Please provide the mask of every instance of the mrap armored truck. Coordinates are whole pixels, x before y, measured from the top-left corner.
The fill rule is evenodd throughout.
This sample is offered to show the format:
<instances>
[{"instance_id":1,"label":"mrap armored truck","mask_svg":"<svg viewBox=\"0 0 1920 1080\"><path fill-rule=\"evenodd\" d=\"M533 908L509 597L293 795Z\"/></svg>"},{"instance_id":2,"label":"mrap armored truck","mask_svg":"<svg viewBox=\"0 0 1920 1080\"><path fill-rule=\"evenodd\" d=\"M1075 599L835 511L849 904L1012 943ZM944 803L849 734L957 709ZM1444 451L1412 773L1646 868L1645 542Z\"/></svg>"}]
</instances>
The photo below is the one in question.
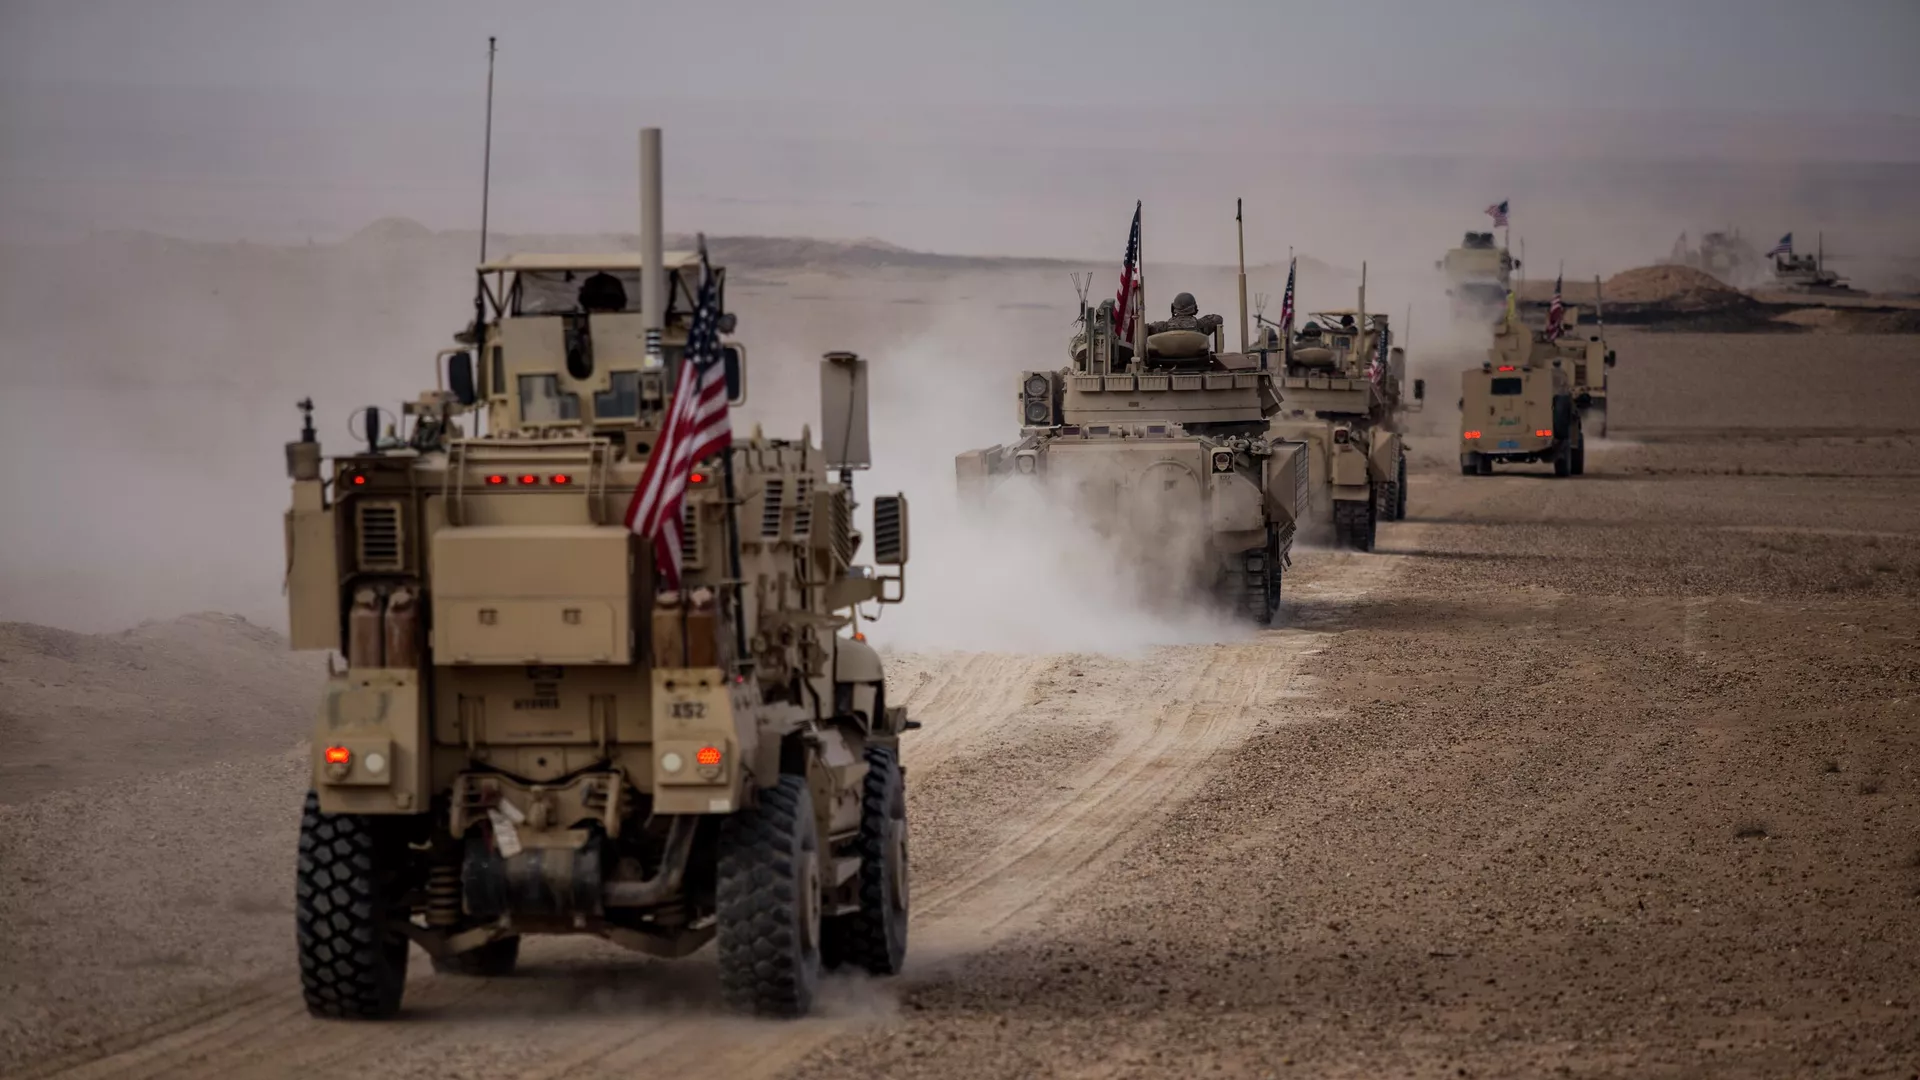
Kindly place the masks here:
<instances>
[{"instance_id":1,"label":"mrap armored truck","mask_svg":"<svg viewBox=\"0 0 1920 1080\"><path fill-rule=\"evenodd\" d=\"M1408 487L1400 423L1406 412L1418 409L1424 398L1424 380L1413 380L1411 398L1405 397L1406 363L1404 349L1394 345L1386 313L1365 313L1364 269L1358 309L1312 312L1294 333L1263 325L1258 348L1281 367L1282 410L1272 423L1273 434L1309 445L1311 496L1316 515L1330 520L1336 545L1363 551L1373 550L1378 521L1405 517Z\"/></svg>"},{"instance_id":2,"label":"mrap armored truck","mask_svg":"<svg viewBox=\"0 0 1920 1080\"><path fill-rule=\"evenodd\" d=\"M1444 273L1453 316L1457 321L1483 318L1498 310L1512 286L1512 272L1521 265L1504 247L1497 246L1492 232L1468 232L1464 234L1461 245L1448 251L1434 266Z\"/></svg>"},{"instance_id":3,"label":"mrap armored truck","mask_svg":"<svg viewBox=\"0 0 1920 1080\"><path fill-rule=\"evenodd\" d=\"M1510 319L1496 324L1487 361L1462 374L1460 466L1464 475L1488 475L1496 463L1551 462L1556 476L1584 474L1586 427L1596 420L1601 436L1606 430L1606 379L1615 359L1599 327L1579 327L1577 308L1567 309L1566 332L1557 336Z\"/></svg>"},{"instance_id":4,"label":"mrap armored truck","mask_svg":"<svg viewBox=\"0 0 1920 1080\"><path fill-rule=\"evenodd\" d=\"M1129 548L1147 553L1141 572L1191 577L1256 623L1268 624L1279 608L1283 575L1307 492L1307 464L1302 443L1271 437L1266 419L1280 408L1274 375L1262 355L1224 350L1217 316L1192 319L1192 298L1182 293L1175 303L1176 317L1211 326L1211 333L1182 328L1128 337L1116 329L1114 300L1082 310L1082 331L1072 340L1067 367L1021 372L1014 400L1021 434L1016 442L964 452L955 461L962 500L981 506L1002 483L1033 483L1065 498L1053 504ZM1156 556L1173 556L1177 565L1154 565Z\"/></svg>"},{"instance_id":5,"label":"mrap armored truck","mask_svg":"<svg viewBox=\"0 0 1920 1080\"><path fill-rule=\"evenodd\" d=\"M889 699L881 662L854 619L859 605L899 601L904 579L859 565L850 470L866 466L865 360L831 353L823 363L824 447L801 438L731 437L708 459L690 463L674 561L623 521L681 390L691 331L701 317L728 333L723 273L699 255L661 251L658 130L643 132L642 250L639 254L514 255L479 266L480 307L461 347L441 354L444 386L402 409L410 428L387 438L370 422L366 448L324 459L310 422L286 452L293 493L286 530L292 647L329 651L331 673L319 705L298 858L297 947L307 1009L323 1018L374 1019L398 1012L413 943L444 973L507 974L526 934L592 934L659 957L682 957L716 940L721 987L733 1006L768 1015L807 1012L822 968L843 964L888 975L902 966L908 922L907 820L898 739L913 724ZM900 569L907 561L907 503L890 495L873 499L873 563ZM699 399L723 409L745 393L744 349L726 342L727 393Z\"/></svg>"}]
</instances>

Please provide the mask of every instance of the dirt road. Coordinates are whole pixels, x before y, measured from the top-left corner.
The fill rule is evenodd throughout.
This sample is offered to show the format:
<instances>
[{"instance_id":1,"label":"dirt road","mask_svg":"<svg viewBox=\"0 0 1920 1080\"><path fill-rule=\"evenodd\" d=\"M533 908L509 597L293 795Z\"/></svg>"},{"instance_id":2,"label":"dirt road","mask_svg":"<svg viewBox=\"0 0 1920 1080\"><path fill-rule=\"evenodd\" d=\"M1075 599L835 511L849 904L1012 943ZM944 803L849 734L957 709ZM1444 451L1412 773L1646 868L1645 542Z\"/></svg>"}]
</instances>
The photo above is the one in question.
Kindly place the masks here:
<instances>
[{"instance_id":1,"label":"dirt road","mask_svg":"<svg viewBox=\"0 0 1920 1080\"><path fill-rule=\"evenodd\" d=\"M300 783L297 762L172 773L127 792L67 791L0 810L0 915L5 917L0 1071L25 1076L826 1077L1563 1075L1914 1076L1920 1068L1920 632L1920 435L1888 426L1856 436L1817 416L1802 430L1747 431L1738 411L1591 448L1588 477L1458 476L1446 439L1418 440L1410 521L1385 527L1377 556L1306 553L1290 583L1289 626L1245 641L1110 656L913 655L895 659L891 673L926 726L908 745L916 875L913 961L900 981L831 980L820 1017L793 1025L724 1016L709 959L661 964L583 942L530 945L521 975L489 984L417 973L404 1021L354 1027L308 1020L296 994L286 900ZM1616 420L1659 414L1633 402L1636 354L1624 348ZM216 836L182 831L203 809L229 824Z\"/></svg>"}]
</instances>

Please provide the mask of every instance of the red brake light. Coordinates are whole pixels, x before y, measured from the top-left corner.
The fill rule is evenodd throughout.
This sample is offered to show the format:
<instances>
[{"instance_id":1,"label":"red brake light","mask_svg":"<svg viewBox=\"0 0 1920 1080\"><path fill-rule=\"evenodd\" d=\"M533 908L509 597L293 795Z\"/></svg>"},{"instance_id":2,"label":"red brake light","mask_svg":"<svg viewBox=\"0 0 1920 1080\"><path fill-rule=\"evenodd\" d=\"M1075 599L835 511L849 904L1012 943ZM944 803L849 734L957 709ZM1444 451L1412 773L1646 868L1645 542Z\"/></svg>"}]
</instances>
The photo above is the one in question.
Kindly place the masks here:
<instances>
[{"instance_id":1,"label":"red brake light","mask_svg":"<svg viewBox=\"0 0 1920 1080\"><path fill-rule=\"evenodd\" d=\"M329 746L324 750L325 763L330 764L348 764L351 759L351 752L349 748L341 746Z\"/></svg>"},{"instance_id":2,"label":"red brake light","mask_svg":"<svg viewBox=\"0 0 1920 1080\"><path fill-rule=\"evenodd\" d=\"M722 759L722 752L718 747L707 746L699 749L696 754L696 764L703 766L716 766L720 764Z\"/></svg>"},{"instance_id":3,"label":"red brake light","mask_svg":"<svg viewBox=\"0 0 1920 1080\"><path fill-rule=\"evenodd\" d=\"M705 479L705 474L698 472L693 472L689 479L691 484L698 484L703 483Z\"/></svg>"},{"instance_id":4,"label":"red brake light","mask_svg":"<svg viewBox=\"0 0 1920 1080\"><path fill-rule=\"evenodd\" d=\"M356 486L362 486L366 484L367 480L365 474L355 474L352 478L351 483Z\"/></svg>"},{"instance_id":5,"label":"red brake light","mask_svg":"<svg viewBox=\"0 0 1920 1080\"><path fill-rule=\"evenodd\" d=\"M539 476L532 474L523 474L518 478L518 482L522 485L536 485L539 481Z\"/></svg>"},{"instance_id":6,"label":"red brake light","mask_svg":"<svg viewBox=\"0 0 1920 1080\"><path fill-rule=\"evenodd\" d=\"M1549 429L1538 429L1533 433L1538 437L1551 437L1553 432Z\"/></svg>"},{"instance_id":7,"label":"red brake light","mask_svg":"<svg viewBox=\"0 0 1920 1080\"><path fill-rule=\"evenodd\" d=\"M571 478L565 474L556 474L549 479L551 484L564 486L571 482Z\"/></svg>"},{"instance_id":8,"label":"red brake light","mask_svg":"<svg viewBox=\"0 0 1920 1080\"><path fill-rule=\"evenodd\" d=\"M1463 432L1463 437L1467 439L1479 439L1481 436L1481 432L1477 430Z\"/></svg>"},{"instance_id":9,"label":"red brake light","mask_svg":"<svg viewBox=\"0 0 1920 1080\"><path fill-rule=\"evenodd\" d=\"M500 485L505 483L505 477L498 474L487 475L486 482L490 485Z\"/></svg>"},{"instance_id":10,"label":"red brake light","mask_svg":"<svg viewBox=\"0 0 1920 1080\"><path fill-rule=\"evenodd\" d=\"M1500 365L1497 370L1503 372L1510 372L1517 369L1512 365Z\"/></svg>"}]
</instances>

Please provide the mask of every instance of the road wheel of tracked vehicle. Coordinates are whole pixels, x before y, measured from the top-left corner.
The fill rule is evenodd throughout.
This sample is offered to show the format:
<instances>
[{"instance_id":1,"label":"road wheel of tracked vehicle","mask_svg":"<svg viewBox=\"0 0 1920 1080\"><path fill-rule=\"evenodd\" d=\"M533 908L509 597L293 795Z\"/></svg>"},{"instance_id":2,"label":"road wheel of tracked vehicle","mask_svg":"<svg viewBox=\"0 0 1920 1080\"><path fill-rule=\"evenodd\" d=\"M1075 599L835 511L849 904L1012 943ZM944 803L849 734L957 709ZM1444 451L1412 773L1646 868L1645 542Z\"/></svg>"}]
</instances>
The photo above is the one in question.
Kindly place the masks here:
<instances>
[{"instance_id":1,"label":"road wheel of tracked vehicle","mask_svg":"<svg viewBox=\"0 0 1920 1080\"><path fill-rule=\"evenodd\" d=\"M904 964L908 936L910 905L910 868L904 780L894 749L874 746L866 751L868 769L863 790L862 823L857 845L861 863L858 879L859 911L831 919L825 927L829 965L851 964L877 976L897 975Z\"/></svg>"},{"instance_id":2,"label":"road wheel of tracked vehicle","mask_svg":"<svg viewBox=\"0 0 1920 1080\"><path fill-rule=\"evenodd\" d=\"M475 977L498 977L512 974L516 967L522 938L516 935L497 939L477 948L443 959L435 957L432 961L434 970L439 973Z\"/></svg>"},{"instance_id":3,"label":"road wheel of tracked vehicle","mask_svg":"<svg viewBox=\"0 0 1920 1080\"><path fill-rule=\"evenodd\" d=\"M717 946L722 993L731 1007L767 1016L798 1017L810 1010L821 968L821 915L817 828L805 777L783 774L776 787L760 791L758 806L723 819L720 830L716 888Z\"/></svg>"},{"instance_id":4,"label":"road wheel of tracked vehicle","mask_svg":"<svg viewBox=\"0 0 1920 1080\"><path fill-rule=\"evenodd\" d=\"M296 888L297 950L307 1011L320 1018L383 1019L398 1013L405 985L409 943L400 925L405 921L401 872L407 847L390 829L391 822L370 816L322 813L315 792L307 793L299 839Z\"/></svg>"},{"instance_id":5,"label":"road wheel of tracked vehicle","mask_svg":"<svg viewBox=\"0 0 1920 1080\"><path fill-rule=\"evenodd\" d=\"M1334 505L1334 518L1336 545L1369 553L1374 547L1377 517L1374 498L1360 500L1337 500Z\"/></svg>"},{"instance_id":6,"label":"road wheel of tracked vehicle","mask_svg":"<svg viewBox=\"0 0 1920 1080\"><path fill-rule=\"evenodd\" d=\"M1397 461L1397 477L1395 485L1394 504L1392 520L1405 520L1407 509L1408 494L1406 458L1403 450Z\"/></svg>"}]
</instances>

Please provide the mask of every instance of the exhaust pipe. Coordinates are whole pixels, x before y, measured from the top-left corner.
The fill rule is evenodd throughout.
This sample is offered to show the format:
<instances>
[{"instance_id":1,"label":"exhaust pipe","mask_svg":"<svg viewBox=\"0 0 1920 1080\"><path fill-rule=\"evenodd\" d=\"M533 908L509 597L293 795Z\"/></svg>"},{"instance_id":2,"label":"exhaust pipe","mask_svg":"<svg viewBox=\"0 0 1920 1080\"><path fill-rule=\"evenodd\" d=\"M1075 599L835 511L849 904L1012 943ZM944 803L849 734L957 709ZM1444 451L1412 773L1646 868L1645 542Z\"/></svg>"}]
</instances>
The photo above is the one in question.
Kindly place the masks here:
<instances>
[{"instance_id":1,"label":"exhaust pipe","mask_svg":"<svg viewBox=\"0 0 1920 1080\"><path fill-rule=\"evenodd\" d=\"M640 275L641 308L648 365L657 368L663 366L662 335L665 327L666 285L664 258L661 129L644 127L640 132L640 238L642 265Z\"/></svg>"}]
</instances>

